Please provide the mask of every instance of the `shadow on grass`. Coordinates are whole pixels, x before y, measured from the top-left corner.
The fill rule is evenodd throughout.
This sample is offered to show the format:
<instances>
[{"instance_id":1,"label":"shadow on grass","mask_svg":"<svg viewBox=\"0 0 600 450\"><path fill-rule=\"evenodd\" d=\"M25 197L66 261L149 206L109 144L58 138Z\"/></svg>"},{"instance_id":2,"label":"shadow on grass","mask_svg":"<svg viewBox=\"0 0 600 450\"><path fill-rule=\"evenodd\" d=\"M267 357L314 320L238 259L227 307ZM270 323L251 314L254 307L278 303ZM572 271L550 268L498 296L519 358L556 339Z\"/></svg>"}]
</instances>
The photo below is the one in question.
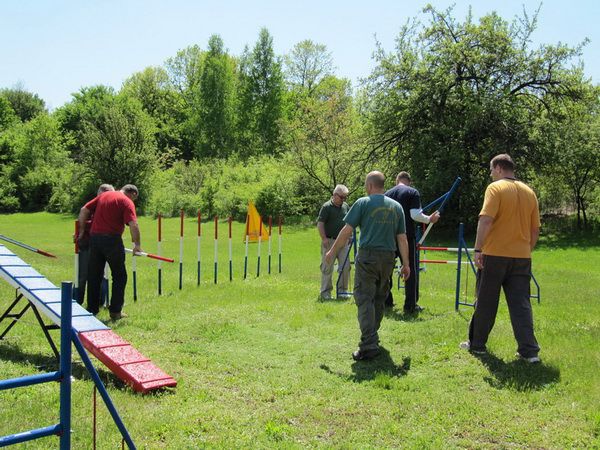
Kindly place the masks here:
<instances>
[{"instance_id":1,"label":"shadow on grass","mask_svg":"<svg viewBox=\"0 0 600 450\"><path fill-rule=\"evenodd\" d=\"M0 359L27 366L35 366L37 370L44 371L56 371L60 368L58 362L54 356L28 353L21 350L20 347L11 343L3 342L0 345ZM128 386L110 372L96 367L99 376L104 385L110 385L119 390L126 390ZM93 380L82 362L76 361L72 361L72 375L75 379L82 380ZM74 350L73 357L79 354Z\"/></svg>"},{"instance_id":2,"label":"shadow on grass","mask_svg":"<svg viewBox=\"0 0 600 450\"><path fill-rule=\"evenodd\" d=\"M348 381L359 383L366 381L371 381L380 376L395 377L401 377L406 375L410 369L411 361L411 357L404 357L401 365L396 364L391 357L389 351L383 347L380 347L380 354L373 359L355 362L351 365L352 375L342 373L333 371L329 366L323 364L319 367L326 372L337 376Z\"/></svg>"},{"instance_id":3,"label":"shadow on grass","mask_svg":"<svg viewBox=\"0 0 600 450\"><path fill-rule=\"evenodd\" d=\"M388 307L384 311L384 316L388 319L397 321L410 322L421 322L425 320L421 317L421 313L408 313Z\"/></svg>"},{"instance_id":4,"label":"shadow on grass","mask_svg":"<svg viewBox=\"0 0 600 450\"><path fill-rule=\"evenodd\" d=\"M320 303L329 303L340 304L353 303L353 299L352 297L348 298L331 298L327 299L319 296L318 298L317 296L317 302Z\"/></svg>"},{"instance_id":5,"label":"shadow on grass","mask_svg":"<svg viewBox=\"0 0 600 450\"><path fill-rule=\"evenodd\" d=\"M561 230L557 231L547 231L541 235L536 248L569 249L575 248L582 249L593 249L600 246L600 233L592 230L576 230L572 231L568 230Z\"/></svg>"},{"instance_id":6,"label":"shadow on grass","mask_svg":"<svg viewBox=\"0 0 600 450\"><path fill-rule=\"evenodd\" d=\"M484 377L484 380L491 386L498 389L511 389L521 392L534 391L543 389L547 386L555 383L560 380L560 371L558 368L546 365L542 363L532 364L517 359L507 362L490 353L482 355L475 355L486 367L489 370L491 377Z\"/></svg>"}]
</instances>

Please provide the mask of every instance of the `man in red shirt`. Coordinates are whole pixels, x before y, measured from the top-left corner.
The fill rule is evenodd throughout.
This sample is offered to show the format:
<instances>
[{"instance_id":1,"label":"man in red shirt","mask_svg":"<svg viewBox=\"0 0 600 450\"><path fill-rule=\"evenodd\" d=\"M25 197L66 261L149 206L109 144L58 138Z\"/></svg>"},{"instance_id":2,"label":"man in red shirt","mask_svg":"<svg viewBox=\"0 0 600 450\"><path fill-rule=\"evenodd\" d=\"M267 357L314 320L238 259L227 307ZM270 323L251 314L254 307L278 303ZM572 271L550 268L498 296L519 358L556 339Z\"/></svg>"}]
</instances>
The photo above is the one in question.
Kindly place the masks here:
<instances>
[{"instance_id":1,"label":"man in red shirt","mask_svg":"<svg viewBox=\"0 0 600 450\"><path fill-rule=\"evenodd\" d=\"M107 192L85 204L79 213L80 234L79 238L83 237L86 221L92 213L94 217L90 232L90 257L88 273L88 310L95 315L99 312L99 308L101 296L101 285L105 264L108 263L112 274L112 285L111 300L109 309L111 319L117 320L127 316L122 313L125 289L127 282L127 273L125 263L125 252L122 236L126 224L129 226L132 240L134 245L133 252L137 253L142 251L140 244L140 233L134 203L138 196L138 190L136 186L128 184L119 191Z\"/></svg>"}]
</instances>

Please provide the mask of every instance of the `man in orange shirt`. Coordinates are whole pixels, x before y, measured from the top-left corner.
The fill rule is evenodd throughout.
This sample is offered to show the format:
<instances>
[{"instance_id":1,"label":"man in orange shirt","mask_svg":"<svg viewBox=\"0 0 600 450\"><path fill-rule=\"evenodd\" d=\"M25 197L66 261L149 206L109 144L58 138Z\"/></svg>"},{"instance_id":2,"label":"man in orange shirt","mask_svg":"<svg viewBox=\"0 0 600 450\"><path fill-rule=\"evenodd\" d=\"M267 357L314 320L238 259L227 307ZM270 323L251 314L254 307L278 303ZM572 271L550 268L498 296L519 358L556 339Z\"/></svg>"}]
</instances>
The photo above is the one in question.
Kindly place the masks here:
<instances>
[{"instance_id":1,"label":"man in orange shirt","mask_svg":"<svg viewBox=\"0 0 600 450\"><path fill-rule=\"evenodd\" d=\"M474 313L469 326L469 341L461 343L461 348L467 349L476 354L486 353L486 344L496 318L499 301L500 289L503 288L507 302L514 335L518 345L517 356L530 363L541 362L538 356L539 346L534 335L532 310L530 300L531 254L539 236L540 222L538 203L535 193L525 184L515 179L514 172L514 162L508 154L494 156L490 164L490 170L493 181L486 189L484 203L479 218L474 254L474 261L479 270L477 274L477 299Z\"/></svg>"}]
</instances>

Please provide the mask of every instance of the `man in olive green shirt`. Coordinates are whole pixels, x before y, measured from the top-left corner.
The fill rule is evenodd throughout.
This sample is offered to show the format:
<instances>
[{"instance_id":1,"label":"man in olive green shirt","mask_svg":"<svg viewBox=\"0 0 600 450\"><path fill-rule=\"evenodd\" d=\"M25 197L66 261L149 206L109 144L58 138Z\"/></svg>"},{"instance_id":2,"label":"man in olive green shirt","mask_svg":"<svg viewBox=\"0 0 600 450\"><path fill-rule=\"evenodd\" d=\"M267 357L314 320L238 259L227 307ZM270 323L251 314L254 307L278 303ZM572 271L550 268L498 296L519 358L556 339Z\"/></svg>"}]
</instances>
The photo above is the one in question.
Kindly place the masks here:
<instances>
[{"instance_id":1,"label":"man in olive green shirt","mask_svg":"<svg viewBox=\"0 0 600 450\"><path fill-rule=\"evenodd\" d=\"M352 207L344 219L345 225L340 232L333 246L326 254L325 261L332 261L337 251L351 236L355 227L360 227L359 251L355 263L354 295L358 310L358 318L361 336L358 350L352 353L353 360L371 359L379 354L379 339L378 332L383 315L385 301L389 292L389 278L395 266L396 244L400 250L402 262L401 274L406 281L410 273L408 247L403 210L400 204L384 195L384 174L374 170L367 175L365 185L367 196L359 199Z\"/></svg>"},{"instance_id":2,"label":"man in olive green shirt","mask_svg":"<svg viewBox=\"0 0 600 450\"><path fill-rule=\"evenodd\" d=\"M336 258L338 262L338 270L340 277L339 293L336 292L338 298L349 298L348 288L350 269L350 264L347 260L349 240L340 248L331 262L327 263L324 257L331 247L344 225L343 219L349 210L349 206L345 201L348 195L348 188L340 184L334 188L332 198L321 206L317 221L317 227L321 240L321 284L320 297L326 300L331 299L331 292L333 288L332 276L335 260Z\"/></svg>"}]
</instances>

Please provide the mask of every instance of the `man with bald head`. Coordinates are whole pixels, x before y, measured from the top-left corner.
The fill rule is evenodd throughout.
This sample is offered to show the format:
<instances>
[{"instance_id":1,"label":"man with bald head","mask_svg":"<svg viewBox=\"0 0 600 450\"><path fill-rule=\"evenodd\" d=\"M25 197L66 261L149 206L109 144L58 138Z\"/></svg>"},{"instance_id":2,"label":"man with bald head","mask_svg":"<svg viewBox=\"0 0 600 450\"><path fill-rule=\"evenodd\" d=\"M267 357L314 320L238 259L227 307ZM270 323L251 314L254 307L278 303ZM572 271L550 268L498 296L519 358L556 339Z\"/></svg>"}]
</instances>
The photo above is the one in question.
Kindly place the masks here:
<instances>
[{"instance_id":1,"label":"man with bald head","mask_svg":"<svg viewBox=\"0 0 600 450\"><path fill-rule=\"evenodd\" d=\"M384 195L384 175L378 171L373 171L367 175L365 183L366 196L357 200L344 218L345 224L332 247L326 254L326 259L331 262L339 249L345 244L352 235L355 227L360 227L359 251L355 261L355 272L354 295L358 310L358 319L361 335L358 349L351 355L356 361L374 358L380 353L378 332L383 315L385 301L390 290L389 279L395 266L396 248L399 248L402 261L401 274L405 280L410 274L410 269L404 215L401 205Z\"/></svg>"}]
</instances>

